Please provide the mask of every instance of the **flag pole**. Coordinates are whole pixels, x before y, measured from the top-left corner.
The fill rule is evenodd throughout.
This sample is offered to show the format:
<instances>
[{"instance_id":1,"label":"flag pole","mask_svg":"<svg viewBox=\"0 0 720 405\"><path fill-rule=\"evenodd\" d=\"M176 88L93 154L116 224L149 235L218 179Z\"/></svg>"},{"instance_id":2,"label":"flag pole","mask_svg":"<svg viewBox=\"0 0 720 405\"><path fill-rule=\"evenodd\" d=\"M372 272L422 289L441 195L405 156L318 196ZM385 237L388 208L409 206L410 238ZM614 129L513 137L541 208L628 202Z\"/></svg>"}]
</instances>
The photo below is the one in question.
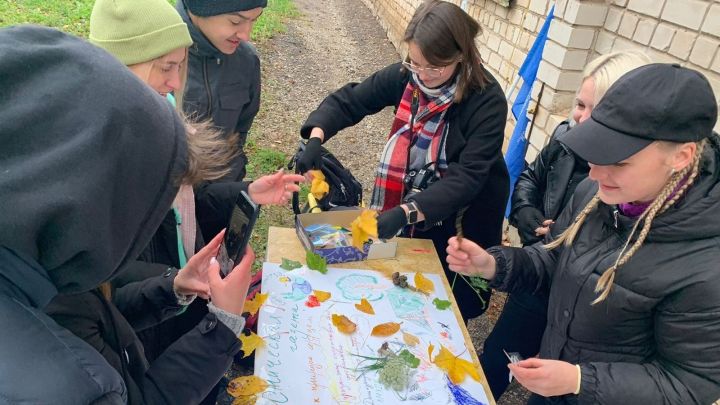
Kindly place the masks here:
<instances>
[{"instance_id":1,"label":"flag pole","mask_svg":"<svg viewBox=\"0 0 720 405\"><path fill-rule=\"evenodd\" d=\"M526 138L525 149L523 155L523 159L525 158L530 142L534 127L535 120L540 107L540 103L544 90L545 86L545 82L541 82L541 88L538 95L538 98L530 125L528 134Z\"/></svg>"}]
</instances>

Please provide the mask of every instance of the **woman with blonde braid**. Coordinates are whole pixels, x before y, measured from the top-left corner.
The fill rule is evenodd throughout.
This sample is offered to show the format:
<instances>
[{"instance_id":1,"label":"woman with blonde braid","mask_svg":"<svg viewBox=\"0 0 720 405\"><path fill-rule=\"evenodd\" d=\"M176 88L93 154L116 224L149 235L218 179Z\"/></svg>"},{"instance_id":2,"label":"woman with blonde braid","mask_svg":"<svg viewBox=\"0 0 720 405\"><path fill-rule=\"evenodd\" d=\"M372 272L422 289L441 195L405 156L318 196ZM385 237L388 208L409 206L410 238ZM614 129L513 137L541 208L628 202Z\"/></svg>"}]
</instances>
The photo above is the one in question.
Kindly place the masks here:
<instances>
[{"instance_id":1,"label":"woman with blonde braid","mask_svg":"<svg viewBox=\"0 0 720 405\"><path fill-rule=\"evenodd\" d=\"M450 268L458 273L492 279L493 287L511 292L550 288L548 320L539 356L508 366L519 382L535 394L528 403L673 404L708 404L720 397L720 221L720 142L713 129L717 119L717 103L707 79L696 71L669 64L652 64L634 70L620 78L607 92L587 121L570 131L562 140L572 151L590 163L589 178L578 186L572 198L550 231L550 243L517 248L493 247L486 251L467 239L451 238L447 251Z\"/></svg>"}]
</instances>

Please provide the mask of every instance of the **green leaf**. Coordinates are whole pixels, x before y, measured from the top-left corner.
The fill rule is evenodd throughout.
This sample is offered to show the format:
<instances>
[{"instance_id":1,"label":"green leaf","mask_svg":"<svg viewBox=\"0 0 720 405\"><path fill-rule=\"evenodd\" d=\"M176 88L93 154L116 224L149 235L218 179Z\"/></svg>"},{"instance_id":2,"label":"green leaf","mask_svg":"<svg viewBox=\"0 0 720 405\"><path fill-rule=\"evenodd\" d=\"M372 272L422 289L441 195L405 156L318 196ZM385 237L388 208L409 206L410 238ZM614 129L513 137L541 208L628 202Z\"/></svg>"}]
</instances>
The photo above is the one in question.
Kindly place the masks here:
<instances>
[{"instance_id":1,"label":"green leaf","mask_svg":"<svg viewBox=\"0 0 720 405\"><path fill-rule=\"evenodd\" d=\"M451 305L451 302L447 300L441 300L438 298L436 298L432 301L438 310L444 310L448 309Z\"/></svg>"},{"instance_id":2,"label":"green leaf","mask_svg":"<svg viewBox=\"0 0 720 405\"><path fill-rule=\"evenodd\" d=\"M285 258L282 258L282 262L280 266L282 269L290 271L295 269L298 268L302 267L302 263Z\"/></svg>"},{"instance_id":3,"label":"green leaf","mask_svg":"<svg viewBox=\"0 0 720 405\"><path fill-rule=\"evenodd\" d=\"M308 250L306 254L306 258L307 266L312 270L318 271L323 274L327 274L327 263L325 259L321 256Z\"/></svg>"},{"instance_id":4,"label":"green leaf","mask_svg":"<svg viewBox=\"0 0 720 405\"><path fill-rule=\"evenodd\" d=\"M404 360L407 365L411 368L416 368L420 365L420 360L410 352L406 349L404 349L397 355Z\"/></svg>"},{"instance_id":5,"label":"green leaf","mask_svg":"<svg viewBox=\"0 0 720 405\"><path fill-rule=\"evenodd\" d=\"M489 291L489 285L487 280L480 277L468 277L471 286L476 290Z\"/></svg>"}]
</instances>

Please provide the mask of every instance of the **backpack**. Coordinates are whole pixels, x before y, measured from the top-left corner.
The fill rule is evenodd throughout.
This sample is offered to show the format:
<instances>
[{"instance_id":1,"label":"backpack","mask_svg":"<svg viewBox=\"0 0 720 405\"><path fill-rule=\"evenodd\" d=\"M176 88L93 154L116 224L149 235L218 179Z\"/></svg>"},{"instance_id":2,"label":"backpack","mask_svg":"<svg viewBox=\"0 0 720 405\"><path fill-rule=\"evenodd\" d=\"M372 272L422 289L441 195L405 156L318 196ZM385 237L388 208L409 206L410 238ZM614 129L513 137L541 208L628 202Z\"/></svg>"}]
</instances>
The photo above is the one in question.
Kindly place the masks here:
<instances>
[{"instance_id":1,"label":"backpack","mask_svg":"<svg viewBox=\"0 0 720 405\"><path fill-rule=\"evenodd\" d=\"M321 147L322 171L329 186L329 191L327 195L317 202L322 211L327 211L344 207L354 207L359 206L362 200L362 186L347 168L346 169L333 154L323 147ZM290 170L295 169L297 161L304 151L305 143L301 141L297 151L288 164L287 168ZM292 202L294 213L299 214L302 212L307 212L307 206L302 211L299 206L299 197L298 193L294 193Z\"/></svg>"}]
</instances>

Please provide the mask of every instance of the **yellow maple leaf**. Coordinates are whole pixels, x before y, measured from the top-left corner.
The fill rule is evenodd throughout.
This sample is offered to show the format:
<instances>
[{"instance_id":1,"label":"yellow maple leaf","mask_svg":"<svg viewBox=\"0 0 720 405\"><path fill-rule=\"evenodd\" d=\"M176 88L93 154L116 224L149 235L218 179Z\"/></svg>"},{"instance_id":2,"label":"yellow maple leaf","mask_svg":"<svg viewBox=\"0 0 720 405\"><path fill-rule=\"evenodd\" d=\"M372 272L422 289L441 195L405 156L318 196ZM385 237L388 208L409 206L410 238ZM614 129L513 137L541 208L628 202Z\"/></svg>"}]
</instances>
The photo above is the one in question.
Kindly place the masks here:
<instances>
[{"instance_id":1,"label":"yellow maple leaf","mask_svg":"<svg viewBox=\"0 0 720 405\"><path fill-rule=\"evenodd\" d=\"M253 375L251 376L244 376L236 378L229 382L227 388L227 392L234 397L252 396L256 394L264 392L268 388L269 384L262 378Z\"/></svg>"},{"instance_id":2,"label":"yellow maple leaf","mask_svg":"<svg viewBox=\"0 0 720 405\"><path fill-rule=\"evenodd\" d=\"M356 329L357 325L344 315L332 314L332 322L334 326L336 326L339 331L346 334L352 334Z\"/></svg>"},{"instance_id":3,"label":"yellow maple leaf","mask_svg":"<svg viewBox=\"0 0 720 405\"><path fill-rule=\"evenodd\" d=\"M463 382L467 375L469 375L475 380L479 382L480 378L477 367L473 363L453 354L450 350L441 345L440 353L432 361L436 366L445 371L452 382L457 385Z\"/></svg>"},{"instance_id":4,"label":"yellow maple leaf","mask_svg":"<svg viewBox=\"0 0 720 405\"><path fill-rule=\"evenodd\" d=\"M322 199L329 191L329 184L325 181L325 177L320 170L311 170L312 179L310 191L317 200Z\"/></svg>"},{"instance_id":5,"label":"yellow maple leaf","mask_svg":"<svg viewBox=\"0 0 720 405\"><path fill-rule=\"evenodd\" d=\"M434 285L432 281L427 278L421 273L417 272L414 276L415 288L427 294L434 292Z\"/></svg>"},{"instance_id":6,"label":"yellow maple leaf","mask_svg":"<svg viewBox=\"0 0 720 405\"><path fill-rule=\"evenodd\" d=\"M259 347L264 347L265 343L264 339L253 332L251 332L249 336L244 334L244 333L239 336L239 338L242 343L243 358L247 357L251 354Z\"/></svg>"},{"instance_id":7,"label":"yellow maple leaf","mask_svg":"<svg viewBox=\"0 0 720 405\"><path fill-rule=\"evenodd\" d=\"M389 323L384 323L377 325L372 329L371 334L372 336L381 337L387 337L392 335L396 333L400 328L400 324L393 322L387 322Z\"/></svg>"},{"instance_id":8,"label":"yellow maple leaf","mask_svg":"<svg viewBox=\"0 0 720 405\"><path fill-rule=\"evenodd\" d=\"M374 309L367 299L363 298L362 298L360 302L361 303L355 304L356 309L357 309L362 312L372 315L376 314L375 313Z\"/></svg>"},{"instance_id":9,"label":"yellow maple leaf","mask_svg":"<svg viewBox=\"0 0 720 405\"><path fill-rule=\"evenodd\" d=\"M249 396L244 396L236 397L231 404L232 405L254 405L256 404L258 399L256 395L251 395Z\"/></svg>"},{"instance_id":10,"label":"yellow maple leaf","mask_svg":"<svg viewBox=\"0 0 720 405\"><path fill-rule=\"evenodd\" d=\"M377 237L377 212L372 210L363 210L360 214L351 224L351 230L353 242L353 246L362 251L364 243L368 240L370 236Z\"/></svg>"},{"instance_id":11,"label":"yellow maple leaf","mask_svg":"<svg viewBox=\"0 0 720 405\"><path fill-rule=\"evenodd\" d=\"M257 312L267 299L269 295L268 293L257 293L251 301L246 299L244 304L243 311L250 313L251 316L255 315Z\"/></svg>"},{"instance_id":12,"label":"yellow maple leaf","mask_svg":"<svg viewBox=\"0 0 720 405\"><path fill-rule=\"evenodd\" d=\"M419 338L409 333L403 331L403 341L409 346L416 346L420 342Z\"/></svg>"},{"instance_id":13,"label":"yellow maple leaf","mask_svg":"<svg viewBox=\"0 0 720 405\"><path fill-rule=\"evenodd\" d=\"M328 300L331 296L331 293L329 292L324 291L320 290L313 290L313 294L317 299L320 302L324 302Z\"/></svg>"}]
</instances>

